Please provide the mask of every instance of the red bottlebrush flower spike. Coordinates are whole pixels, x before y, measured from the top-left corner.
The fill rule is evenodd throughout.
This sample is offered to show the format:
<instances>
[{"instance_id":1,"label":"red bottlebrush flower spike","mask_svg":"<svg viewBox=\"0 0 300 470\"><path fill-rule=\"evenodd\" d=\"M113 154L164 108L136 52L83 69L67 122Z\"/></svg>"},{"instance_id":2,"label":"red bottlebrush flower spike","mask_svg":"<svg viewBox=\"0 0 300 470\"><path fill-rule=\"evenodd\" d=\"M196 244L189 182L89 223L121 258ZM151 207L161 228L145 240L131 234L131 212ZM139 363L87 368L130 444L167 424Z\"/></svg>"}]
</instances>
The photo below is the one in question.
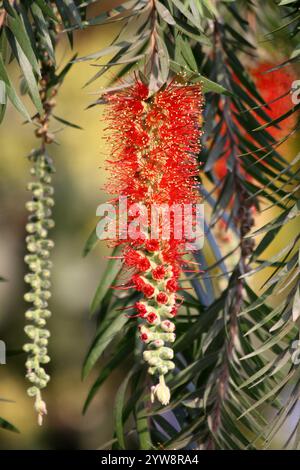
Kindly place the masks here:
<instances>
[{"instance_id":1,"label":"red bottlebrush flower spike","mask_svg":"<svg viewBox=\"0 0 300 470\"><path fill-rule=\"evenodd\" d=\"M266 73L269 70L277 66L275 63L267 62L257 64L249 70L250 74L254 81L259 93L268 105L267 107L263 108L264 112L273 120L288 112L292 107L290 94L291 84L296 78L294 71L290 68L285 68ZM296 114L292 114L282 121L279 128L275 126L271 126L267 129L270 134L277 139L280 139L290 132L296 123ZM222 157L217 160L214 166L215 173L221 180L227 175L227 162L230 152L228 149ZM258 115L254 116L258 122L263 124L261 117ZM235 120L242 134L244 133L237 120ZM223 125L220 132L224 133L224 127ZM237 82L239 83L238 79L236 78Z\"/></svg>"},{"instance_id":2,"label":"red bottlebrush flower spike","mask_svg":"<svg viewBox=\"0 0 300 470\"><path fill-rule=\"evenodd\" d=\"M109 133L108 139L111 144L111 154L108 162L111 177L107 186L108 192L127 197L128 208L133 204L149 208L154 205L163 205L169 207L173 205L196 204L199 200L199 192L197 188L197 177L199 169L196 157L200 149L200 143L203 99L200 85L184 85L174 81L150 98L148 86L137 79L133 85L106 97L108 103L106 117ZM131 272L129 286L142 294L141 300L135 304L136 316L140 318L139 337L148 347L142 355L149 366L149 374L159 376L159 383L152 387L152 398L156 398L163 404L168 404L170 397L170 392L164 381L164 376L175 367L173 360L173 351L169 345L175 341L175 325L171 320L176 315L178 308L176 293L179 288L178 282L184 262L182 258L186 239L175 237L175 223L171 223L170 236L165 240L160 227L157 237L151 237L149 229L142 230L136 235L134 240L129 235L124 239L115 241L119 244L124 244L124 264ZM134 218L129 208L128 227Z\"/></svg>"},{"instance_id":3,"label":"red bottlebrush flower spike","mask_svg":"<svg viewBox=\"0 0 300 470\"><path fill-rule=\"evenodd\" d=\"M286 67L282 69L275 70L269 73L264 73L276 66L276 64L268 62L258 64L255 68L251 69L251 74L260 93L263 98L268 105L268 109L264 109L271 119L275 119L289 111L292 106L290 92L292 82L297 79L292 68ZM280 139L290 131L296 123L296 114L292 114L280 123L280 128L271 125L268 130L275 138Z\"/></svg>"}]
</instances>

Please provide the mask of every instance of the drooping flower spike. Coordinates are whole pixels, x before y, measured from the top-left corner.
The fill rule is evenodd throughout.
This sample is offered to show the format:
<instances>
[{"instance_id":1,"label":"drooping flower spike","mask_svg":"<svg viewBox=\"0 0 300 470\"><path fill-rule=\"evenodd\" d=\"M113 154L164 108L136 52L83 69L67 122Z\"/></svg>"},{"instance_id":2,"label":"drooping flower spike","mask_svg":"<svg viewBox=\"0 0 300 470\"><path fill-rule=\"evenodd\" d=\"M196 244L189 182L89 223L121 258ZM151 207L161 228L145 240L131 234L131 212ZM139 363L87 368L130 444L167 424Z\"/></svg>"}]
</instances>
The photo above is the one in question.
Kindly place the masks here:
<instances>
[{"instance_id":1,"label":"drooping flower spike","mask_svg":"<svg viewBox=\"0 0 300 470\"><path fill-rule=\"evenodd\" d=\"M111 177L107 185L108 193L126 196L129 209L127 229L135 216L145 208L150 209L155 206L171 208L199 202L198 177L199 169L196 157L200 150L201 122L203 99L200 85L183 84L176 81L170 83L150 98L148 86L136 78L133 84L115 93L106 95L107 107L105 118L108 125L108 140L112 146L108 164ZM131 275L128 287L137 290L141 299L135 303L133 317L139 317L139 338L147 345L142 356L149 366L148 370L151 375L159 377L158 384L152 387L152 401L156 397L164 406L170 401L170 392L164 381L165 375L176 366L173 361L174 352L170 346L175 340L175 325L173 321L180 304L179 289L179 278L185 262L182 256L187 241L184 234L180 238L175 233L177 224L171 214L168 239L164 238L162 225L154 238L148 228L136 231L134 240L128 229L122 239L114 242L123 245L123 255L124 265ZM129 210L133 203L135 208L134 216ZM147 211L147 227L151 226Z\"/></svg>"}]
</instances>

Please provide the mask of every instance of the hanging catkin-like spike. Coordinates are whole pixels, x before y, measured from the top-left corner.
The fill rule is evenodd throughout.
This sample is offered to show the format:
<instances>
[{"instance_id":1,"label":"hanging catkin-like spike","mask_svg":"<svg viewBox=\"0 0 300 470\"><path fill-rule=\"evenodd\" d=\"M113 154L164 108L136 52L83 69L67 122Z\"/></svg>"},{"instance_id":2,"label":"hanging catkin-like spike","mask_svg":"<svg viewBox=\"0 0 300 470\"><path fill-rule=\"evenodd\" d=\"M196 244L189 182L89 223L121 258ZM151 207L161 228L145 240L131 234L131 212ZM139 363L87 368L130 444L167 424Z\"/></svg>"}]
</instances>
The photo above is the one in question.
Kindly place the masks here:
<instances>
[{"instance_id":1,"label":"hanging catkin-like spike","mask_svg":"<svg viewBox=\"0 0 300 470\"><path fill-rule=\"evenodd\" d=\"M142 211L146 207L148 215L154 205L170 208L174 205L181 207L186 204L192 205L199 202L199 192L197 186L198 165L196 157L200 149L201 123L203 98L200 86L184 84L173 81L151 97L147 85L136 79L133 85L118 92L106 95L107 105L106 120L109 132L108 139L111 144L111 155L109 161L109 169L112 176L107 186L108 192L126 197L129 210L128 218L127 235L115 243L123 245L124 265L131 274L128 288L133 288L139 293L140 299L135 305L135 317L139 317L139 337L147 345L142 356L149 366L148 371L151 375L158 377L158 383L151 388L151 399L157 398L164 406L170 401L170 391L165 382L165 375L174 368L172 344L175 340L175 325L172 320L176 314L180 304L177 292L179 288L178 282L184 262L182 255L187 240L184 235L180 238L175 236L175 222L171 221L169 238L165 239L160 228L157 237L153 237L149 228L133 239L129 235L129 225L134 218L129 214L132 203Z\"/></svg>"},{"instance_id":2,"label":"hanging catkin-like spike","mask_svg":"<svg viewBox=\"0 0 300 470\"><path fill-rule=\"evenodd\" d=\"M54 245L53 241L49 237L49 231L54 225L52 218L52 208L54 204L52 181L51 175L54 171L52 160L47 151L46 146L52 142L54 137L49 131L49 122L55 102L54 98L57 92L57 87L52 85L55 74L55 65L43 44L38 42L37 46L39 51L41 66L40 95L44 113L36 116L35 121L38 126L36 134L41 143L39 148L31 152L29 159L32 165L31 173L35 180L29 183L27 189L32 193L32 199L25 205L30 214L26 228L28 234L26 241L28 254L24 257L30 271L25 275L25 282L29 284L31 290L25 294L24 299L32 305L26 312L25 316L29 324L25 326L25 332L30 340L22 347L27 354L26 366L27 372L26 377L32 384L28 391L28 395L35 398L35 408L38 415L38 423L42 425L43 417L47 412L46 405L42 397L41 390L45 388L50 378L43 367L50 361L47 350L48 340L50 333L46 326L46 321L51 314L48 308L48 301L51 295L50 288L50 273L52 265L50 259L50 252Z\"/></svg>"},{"instance_id":3,"label":"hanging catkin-like spike","mask_svg":"<svg viewBox=\"0 0 300 470\"><path fill-rule=\"evenodd\" d=\"M25 281L30 285L32 291L25 293L25 300L31 303L32 307L26 311L25 317L31 323L25 327L25 332L31 341L24 345L24 350L29 354L26 363L27 373L26 377L33 384L28 390L29 395L35 397L35 407L39 417L39 423L42 424L42 417L46 412L46 407L41 395L41 389L45 388L50 378L45 371L44 365L50 361L47 351L48 339L51 333L45 328L47 319L51 315L48 309L48 301L51 295L50 290L50 272L51 266L50 251L54 244L52 240L48 238L48 231L55 225L51 217L51 209L54 203L51 182L51 175L53 168L47 156L42 150L32 152L29 158L33 164L30 172L37 180L28 184L28 188L32 193L32 200L25 205L30 213L26 229L29 234L26 239L28 253L25 258L30 271L25 277Z\"/></svg>"}]
</instances>

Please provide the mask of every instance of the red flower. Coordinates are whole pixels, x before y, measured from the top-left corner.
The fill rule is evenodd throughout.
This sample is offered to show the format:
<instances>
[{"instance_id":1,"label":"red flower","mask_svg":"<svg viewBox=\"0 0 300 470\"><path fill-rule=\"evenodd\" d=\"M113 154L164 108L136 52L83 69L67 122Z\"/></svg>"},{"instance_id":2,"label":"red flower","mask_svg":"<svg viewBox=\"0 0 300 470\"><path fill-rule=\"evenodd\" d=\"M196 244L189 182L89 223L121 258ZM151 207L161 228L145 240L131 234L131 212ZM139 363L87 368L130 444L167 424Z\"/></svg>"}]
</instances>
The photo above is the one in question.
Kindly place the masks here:
<instances>
[{"instance_id":1,"label":"red flower","mask_svg":"<svg viewBox=\"0 0 300 470\"><path fill-rule=\"evenodd\" d=\"M157 302L160 304L164 304L168 302L168 295L166 293L162 292L160 292L156 297Z\"/></svg>"},{"instance_id":2,"label":"red flower","mask_svg":"<svg viewBox=\"0 0 300 470\"><path fill-rule=\"evenodd\" d=\"M136 289L136 290L141 291L143 290L146 284L145 283L143 279L138 275L133 275L132 277L132 281Z\"/></svg>"},{"instance_id":3,"label":"red flower","mask_svg":"<svg viewBox=\"0 0 300 470\"><path fill-rule=\"evenodd\" d=\"M136 302L135 305L135 307L138 312L139 316L144 317L146 315L147 311L147 309L145 305L140 302Z\"/></svg>"},{"instance_id":4,"label":"red flower","mask_svg":"<svg viewBox=\"0 0 300 470\"><path fill-rule=\"evenodd\" d=\"M152 275L153 279L158 280L162 279L164 278L166 274L166 270L164 266L160 265L159 265L152 271Z\"/></svg>"},{"instance_id":5,"label":"red flower","mask_svg":"<svg viewBox=\"0 0 300 470\"><path fill-rule=\"evenodd\" d=\"M145 238L142 237L143 234L141 234L141 237L136 239L137 240L132 240L132 242L131 242L133 246L138 247L139 247L144 244Z\"/></svg>"},{"instance_id":6,"label":"red flower","mask_svg":"<svg viewBox=\"0 0 300 470\"><path fill-rule=\"evenodd\" d=\"M155 290L153 286L149 284L144 284L144 286L142 290L142 291L146 298L151 298L154 294Z\"/></svg>"},{"instance_id":7,"label":"red flower","mask_svg":"<svg viewBox=\"0 0 300 470\"><path fill-rule=\"evenodd\" d=\"M139 270L143 272L148 270L150 267L151 266L149 260L145 257L141 257L138 263L138 266Z\"/></svg>"},{"instance_id":8,"label":"red flower","mask_svg":"<svg viewBox=\"0 0 300 470\"><path fill-rule=\"evenodd\" d=\"M141 256L134 250L132 248L124 253L124 262L127 266L132 267L138 267L138 264L139 266Z\"/></svg>"},{"instance_id":9,"label":"red flower","mask_svg":"<svg viewBox=\"0 0 300 470\"><path fill-rule=\"evenodd\" d=\"M154 312L150 312L147 316L146 318L148 323L150 323L150 324L154 323L157 318L157 316Z\"/></svg>"},{"instance_id":10,"label":"red flower","mask_svg":"<svg viewBox=\"0 0 300 470\"><path fill-rule=\"evenodd\" d=\"M168 280L166 284L166 287L169 292L175 292L179 289L178 284L175 278L172 278Z\"/></svg>"},{"instance_id":11,"label":"red flower","mask_svg":"<svg viewBox=\"0 0 300 470\"><path fill-rule=\"evenodd\" d=\"M148 335L145 333L143 333L140 335L140 339L145 342L146 341L148 340Z\"/></svg>"},{"instance_id":12,"label":"red flower","mask_svg":"<svg viewBox=\"0 0 300 470\"><path fill-rule=\"evenodd\" d=\"M146 250L151 252L158 251L159 249L159 244L158 240L146 240L145 245Z\"/></svg>"},{"instance_id":13,"label":"red flower","mask_svg":"<svg viewBox=\"0 0 300 470\"><path fill-rule=\"evenodd\" d=\"M176 316L177 314L178 309L177 306L173 306L170 313L171 313L172 316Z\"/></svg>"}]
</instances>

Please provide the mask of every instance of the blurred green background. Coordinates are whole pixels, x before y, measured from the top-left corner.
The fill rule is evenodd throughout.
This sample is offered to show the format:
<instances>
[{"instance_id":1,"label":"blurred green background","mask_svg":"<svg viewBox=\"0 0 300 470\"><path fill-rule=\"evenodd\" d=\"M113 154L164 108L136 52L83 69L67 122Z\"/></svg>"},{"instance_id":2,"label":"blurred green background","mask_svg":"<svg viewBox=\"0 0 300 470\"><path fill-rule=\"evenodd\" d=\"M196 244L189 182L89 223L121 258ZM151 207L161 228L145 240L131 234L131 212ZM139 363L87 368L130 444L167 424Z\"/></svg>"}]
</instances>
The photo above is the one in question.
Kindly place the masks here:
<instances>
[{"instance_id":1,"label":"blurred green background","mask_svg":"<svg viewBox=\"0 0 300 470\"><path fill-rule=\"evenodd\" d=\"M60 145L52 145L50 152L54 159L57 172L54 178L56 205L54 212L56 227L52 233L55 244L51 308L53 315L49 322L51 332L50 353L52 360L49 368L52 378L45 395L49 414L42 429L38 427L32 401L26 394L27 383L24 377L24 366L25 358L22 354L8 357L6 365L0 366L0 397L11 399L14 403L0 402L0 415L12 422L21 430L20 435L1 430L0 449L95 449L111 438L112 428L114 391L122 373L118 371L104 384L85 416L81 412L89 386L96 377L92 375L84 384L80 377L82 361L93 336L95 323L89 318L88 307L106 263L104 256L109 251L103 242L86 258L81 257L85 241L96 222L96 207L107 199L102 187L105 180L104 161L106 150L103 134L102 108L98 106L85 111L86 106L96 98L88 94L106 86L108 78L96 81L87 89L82 86L96 70L85 62L73 66L59 92L58 105L54 112L58 116L82 126L85 130L78 130L68 127L63 130L59 122L53 122L52 128L57 131L57 139ZM29 163L26 157L38 143L34 135L34 129L29 125L23 125L21 117L10 106L0 130L1 158L0 163L0 274L8 280L0 285L0 339L4 340L10 350L20 349L25 339L23 334L25 303L23 299L25 266L23 261L26 217L25 203L29 196L25 189L29 176ZM79 56L98 50L109 44L116 30L111 26L88 30L76 35L74 49L79 52ZM58 48L58 59L63 65L73 55L63 37ZM290 158L296 140L283 148L285 156ZM257 217L257 226L265 222L272 214L265 213L263 217ZM283 232L271 250L275 250L287 233ZM12 64L11 73L16 81L18 77ZM256 280L256 289L260 285L261 275ZM28 109L32 110L29 102L25 100Z\"/></svg>"}]
</instances>

